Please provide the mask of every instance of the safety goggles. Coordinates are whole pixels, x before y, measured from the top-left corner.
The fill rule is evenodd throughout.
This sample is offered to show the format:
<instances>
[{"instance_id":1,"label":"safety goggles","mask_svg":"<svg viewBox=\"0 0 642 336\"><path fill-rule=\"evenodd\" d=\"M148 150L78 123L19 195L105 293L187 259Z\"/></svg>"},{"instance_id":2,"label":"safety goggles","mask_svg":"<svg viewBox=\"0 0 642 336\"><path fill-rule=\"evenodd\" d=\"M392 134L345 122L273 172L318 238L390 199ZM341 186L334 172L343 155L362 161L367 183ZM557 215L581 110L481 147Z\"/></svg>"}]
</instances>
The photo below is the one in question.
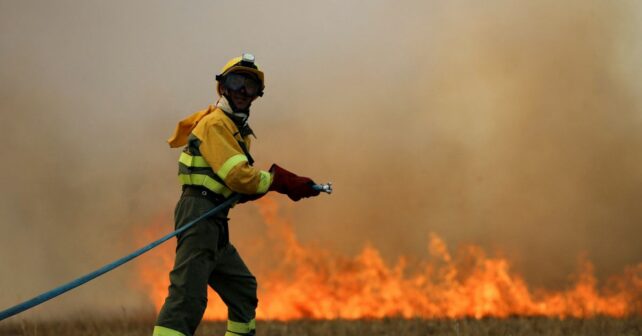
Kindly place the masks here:
<instances>
[{"instance_id":1,"label":"safety goggles","mask_svg":"<svg viewBox=\"0 0 642 336\"><path fill-rule=\"evenodd\" d=\"M233 73L226 74L223 80L223 85L228 89L234 91L240 91L244 89L246 94L250 96L257 96L261 90L260 84L257 80L246 74L237 73Z\"/></svg>"}]
</instances>

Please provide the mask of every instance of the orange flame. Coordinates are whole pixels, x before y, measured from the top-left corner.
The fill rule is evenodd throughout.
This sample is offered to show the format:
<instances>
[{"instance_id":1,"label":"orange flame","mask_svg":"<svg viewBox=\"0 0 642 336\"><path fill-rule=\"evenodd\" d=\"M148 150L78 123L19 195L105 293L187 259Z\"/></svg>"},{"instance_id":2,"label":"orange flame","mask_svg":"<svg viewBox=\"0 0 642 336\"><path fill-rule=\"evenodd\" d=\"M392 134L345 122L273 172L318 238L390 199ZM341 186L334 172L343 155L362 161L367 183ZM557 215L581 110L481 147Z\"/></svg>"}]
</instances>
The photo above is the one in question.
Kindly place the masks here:
<instances>
[{"instance_id":1,"label":"orange flame","mask_svg":"<svg viewBox=\"0 0 642 336\"><path fill-rule=\"evenodd\" d=\"M642 314L642 263L628 268L621 275L612 277L600 291L590 261L583 261L576 282L565 291L530 290L523 278L511 271L509 262L505 259L487 257L479 247L469 246L453 258L446 245L436 234L430 234L428 248L431 258L410 267L403 256L392 267L386 264L376 249L366 245L357 256L350 258L322 249L303 246L297 239L289 223L279 216L276 201L266 197L256 202L269 230L270 239L278 239L281 243L272 245L271 254L278 255L280 262L269 271L257 275L259 283L259 307L257 313L259 319L289 320L306 318L317 319L352 319L393 317L416 318L506 317L510 316L587 317L598 315L621 317ZM152 252L157 258L145 258L140 268L140 281L149 291L150 297L157 309L161 307L167 294L168 274L173 262L175 243L164 245ZM210 298L204 320L224 320L227 316L227 309L214 293L210 292Z\"/></svg>"}]
</instances>

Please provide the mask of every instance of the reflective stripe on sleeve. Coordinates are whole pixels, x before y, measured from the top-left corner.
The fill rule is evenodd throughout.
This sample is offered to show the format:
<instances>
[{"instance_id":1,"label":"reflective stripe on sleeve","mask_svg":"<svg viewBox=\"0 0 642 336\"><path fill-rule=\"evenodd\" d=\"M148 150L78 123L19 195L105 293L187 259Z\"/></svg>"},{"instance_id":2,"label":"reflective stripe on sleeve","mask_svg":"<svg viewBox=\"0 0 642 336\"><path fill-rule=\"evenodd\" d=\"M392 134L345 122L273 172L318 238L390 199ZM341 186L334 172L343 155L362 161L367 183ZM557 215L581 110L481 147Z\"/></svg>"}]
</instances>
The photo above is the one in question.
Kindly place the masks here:
<instances>
[{"instance_id":1,"label":"reflective stripe on sleeve","mask_svg":"<svg viewBox=\"0 0 642 336\"><path fill-rule=\"evenodd\" d=\"M209 176L201 174L180 174L178 175L180 183L182 184L203 186L210 190L211 190L226 197L230 196L233 193L230 189L220 183Z\"/></svg>"},{"instance_id":2,"label":"reflective stripe on sleeve","mask_svg":"<svg viewBox=\"0 0 642 336\"><path fill-rule=\"evenodd\" d=\"M260 179L257 191L258 194L262 194L267 192L270 185L271 185L272 179L271 173L266 171L260 171Z\"/></svg>"},{"instance_id":3,"label":"reflective stripe on sleeve","mask_svg":"<svg viewBox=\"0 0 642 336\"><path fill-rule=\"evenodd\" d=\"M194 156L187 154L189 153L182 152L179 158L179 162L189 167L197 167L199 168L210 167L208 163L206 161L202 156Z\"/></svg>"},{"instance_id":4,"label":"reflective stripe on sleeve","mask_svg":"<svg viewBox=\"0 0 642 336\"><path fill-rule=\"evenodd\" d=\"M153 336L184 336L186 335L178 331L168 328L160 326L155 326L153 332Z\"/></svg>"},{"instance_id":5,"label":"reflective stripe on sleeve","mask_svg":"<svg viewBox=\"0 0 642 336\"><path fill-rule=\"evenodd\" d=\"M217 174L221 179L225 180L225 179L231 170L237 165L242 162L247 162L248 160L246 156L242 154L237 154L228 159L221 167Z\"/></svg>"}]
</instances>

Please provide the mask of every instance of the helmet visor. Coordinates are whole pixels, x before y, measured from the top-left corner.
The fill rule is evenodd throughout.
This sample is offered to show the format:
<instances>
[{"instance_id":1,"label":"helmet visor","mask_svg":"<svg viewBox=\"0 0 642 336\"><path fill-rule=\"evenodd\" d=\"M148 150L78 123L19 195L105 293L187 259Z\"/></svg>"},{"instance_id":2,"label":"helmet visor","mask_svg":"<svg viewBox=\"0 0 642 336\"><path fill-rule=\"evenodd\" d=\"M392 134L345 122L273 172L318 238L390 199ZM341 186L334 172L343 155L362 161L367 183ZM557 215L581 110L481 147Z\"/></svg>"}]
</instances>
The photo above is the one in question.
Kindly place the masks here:
<instances>
[{"instance_id":1,"label":"helmet visor","mask_svg":"<svg viewBox=\"0 0 642 336\"><path fill-rule=\"evenodd\" d=\"M223 80L223 84L225 88L234 91L245 91L244 93L250 96L258 96L260 89L260 84L253 76L246 74L234 72L227 74Z\"/></svg>"}]
</instances>

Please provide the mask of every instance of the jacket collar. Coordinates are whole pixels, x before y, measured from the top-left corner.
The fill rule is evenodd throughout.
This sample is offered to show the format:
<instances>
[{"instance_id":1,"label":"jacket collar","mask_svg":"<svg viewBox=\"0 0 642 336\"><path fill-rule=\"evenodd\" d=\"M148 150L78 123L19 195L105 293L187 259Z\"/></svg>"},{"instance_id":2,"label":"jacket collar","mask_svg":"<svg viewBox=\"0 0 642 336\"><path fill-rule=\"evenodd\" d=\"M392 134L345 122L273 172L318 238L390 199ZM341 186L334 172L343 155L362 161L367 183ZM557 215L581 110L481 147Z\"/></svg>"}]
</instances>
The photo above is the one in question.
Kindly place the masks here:
<instances>
[{"instance_id":1,"label":"jacket collar","mask_svg":"<svg viewBox=\"0 0 642 336\"><path fill-rule=\"evenodd\" d=\"M242 137L245 137L251 134L256 138L256 136L253 131L250 127L248 123L249 115L249 111L235 112L230 105L226 97L221 96L217 102L216 106L224 112L234 123L237 127Z\"/></svg>"}]
</instances>

